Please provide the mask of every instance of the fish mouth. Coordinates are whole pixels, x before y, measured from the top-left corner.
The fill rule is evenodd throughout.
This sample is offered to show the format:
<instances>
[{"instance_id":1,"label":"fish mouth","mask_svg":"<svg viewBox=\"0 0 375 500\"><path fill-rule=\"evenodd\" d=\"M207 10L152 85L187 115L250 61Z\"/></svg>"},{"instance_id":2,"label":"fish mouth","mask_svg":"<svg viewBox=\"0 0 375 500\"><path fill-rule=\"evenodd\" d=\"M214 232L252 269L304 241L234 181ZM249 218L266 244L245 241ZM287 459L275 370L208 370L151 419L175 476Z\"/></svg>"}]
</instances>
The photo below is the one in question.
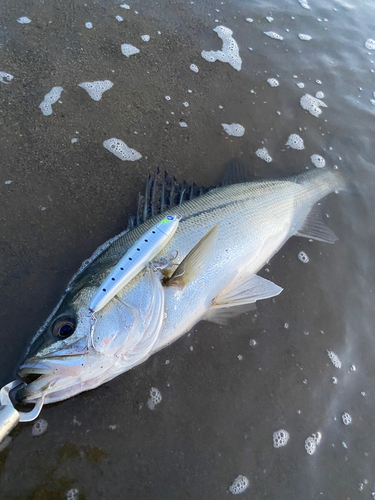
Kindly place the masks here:
<instances>
[{"instance_id":1,"label":"fish mouth","mask_svg":"<svg viewBox=\"0 0 375 500\"><path fill-rule=\"evenodd\" d=\"M50 393L65 387L66 385L70 385L71 381L79 376L85 364L86 356L83 354L65 356L55 355L54 356L43 358L31 358L21 365L18 371L18 376L27 384L17 392L17 400L21 403L25 403L34 402L38 399L46 397Z\"/></svg>"}]
</instances>

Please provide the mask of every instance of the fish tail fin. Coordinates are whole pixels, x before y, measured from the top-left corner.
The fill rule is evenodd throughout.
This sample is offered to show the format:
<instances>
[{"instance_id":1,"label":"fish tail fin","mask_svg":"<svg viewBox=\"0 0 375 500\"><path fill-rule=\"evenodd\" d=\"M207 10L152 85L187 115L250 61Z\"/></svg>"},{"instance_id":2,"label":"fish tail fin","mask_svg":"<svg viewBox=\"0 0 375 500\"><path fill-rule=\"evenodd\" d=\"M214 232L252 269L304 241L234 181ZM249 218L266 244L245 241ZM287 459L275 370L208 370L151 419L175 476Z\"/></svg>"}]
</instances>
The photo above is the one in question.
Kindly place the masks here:
<instances>
[{"instance_id":1,"label":"fish tail fin","mask_svg":"<svg viewBox=\"0 0 375 500\"><path fill-rule=\"evenodd\" d=\"M327 169L325 178L327 185L328 189L332 192L333 191L348 191L348 187L347 182L342 173L339 169L329 170Z\"/></svg>"}]
</instances>

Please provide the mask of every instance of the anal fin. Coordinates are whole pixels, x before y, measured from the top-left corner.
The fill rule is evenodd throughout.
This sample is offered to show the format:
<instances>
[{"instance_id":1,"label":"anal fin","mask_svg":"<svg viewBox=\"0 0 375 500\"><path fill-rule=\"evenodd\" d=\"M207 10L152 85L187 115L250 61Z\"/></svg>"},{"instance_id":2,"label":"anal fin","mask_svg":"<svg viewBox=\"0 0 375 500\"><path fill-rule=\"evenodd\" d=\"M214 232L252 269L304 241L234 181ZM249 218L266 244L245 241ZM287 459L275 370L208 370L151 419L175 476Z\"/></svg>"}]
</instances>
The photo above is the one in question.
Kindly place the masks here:
<instances>
[{"instance_id":1,"label":"anal fin","mask_svg":"<svg viewBox=\"0 0 375 500\"><path fill-rule=\"evenodd\" d=\"M338 239L334 232L329 228L325 224L322 219L320 208L317 204L311 210L308 215L303 225L294 235L308 238L327 243L333 244Z\"/></svg>"},{"instance_id":2,"label":"anal fin","mask_svg":"<svg viewBox=\"0 0 375 500\"><path fill-rule=\"evenodd\" d=\"M225 324L229 318L250 310L254 309L254 305L256 301L272 297L281 293L282 288L270 281L253 274L243 274L238 277L224 290L215 298L210 308L203 319L221 324Z\"/></svg>"}]
</instances>

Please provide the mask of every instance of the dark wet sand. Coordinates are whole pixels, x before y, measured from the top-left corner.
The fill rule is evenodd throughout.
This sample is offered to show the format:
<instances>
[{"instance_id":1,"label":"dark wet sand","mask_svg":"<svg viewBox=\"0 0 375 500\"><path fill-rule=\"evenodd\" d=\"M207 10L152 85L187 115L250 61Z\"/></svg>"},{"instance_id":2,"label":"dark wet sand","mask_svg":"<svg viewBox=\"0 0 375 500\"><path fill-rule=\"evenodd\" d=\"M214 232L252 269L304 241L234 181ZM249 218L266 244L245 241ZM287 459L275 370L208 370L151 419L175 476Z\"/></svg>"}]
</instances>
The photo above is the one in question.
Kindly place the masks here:
<instances>
[{"instance_id":1,"label":"dark wet sand","mask_svg":"<svg viewBox=\"0 0 375 500\"><path fill-rule=\"evenodd\" d=\"M143 364L98 389L44 409L41 415L49 424L46 434L32 438L30 425L19 425L8 448L0 452L0 497L5 499L64 500L67 491L77 487L80 499L230 499L229 486L240 473L249 479L250 486L240 499L346 499L369 498L375 485L374 464L374 257L374 196L373 137L375 108L370 102L375 87L374 64L363 43L374 36L374 5L315 2L308 12L296 2L201 2L153 1L131 2L131 11L120 8L113 2L51 1L3 1L0 5L0 70L14 75L11 85L0 84L0 248L1 254L0 385L12 380L31 338L59 300L71 276L102 242L124 229L148 174L159 168L189 182L207 186L220 180L226 163L235 158L243 159L256 177L288 175L313 167L309 156L321 153L330 168L337 163L349 180L350 193L330 196L322 203L327 222L340 239L334 246L293 237L260 274L285 288L281 296L259 303L257 312L241 316L224 327L201 322L190 333ZM240 73L222 62L208 63L201 58L200 51L222 48L213 28L220 23L232 29L244 64ZM103 148L103 140L117 136L144 156L138 162L122 162ZM301 95L323 91L328 106L319 118L311 116L298 105ZM77 83L110 79L115 85L95 103ZM38 106L54 85L65 88L50 117L44 117ZM240 123L247 129L243 138L226 138L220 123ZM272 432L282 428L290 432L290 441L285 448L273 449ZM306 454L304 440L319 431L323 438L314 456ZM284 147L290 133L299 133L306 143L303 152ZM153 412L146 405L151 387L159 388L163 399ZM134 44L142 52L127 59L120 52L121 43ZM269 165L255 156L255 149L266 147L274 160ZM335 369L325 350L333 350L342 360L342 369ZM276 31L285 37L282 43L264 36L262 31ZM343 412L350 413L354 422L346 428L340 419ZM296 257L303 249L311 259L305 266ZM26 15L33 21L28 25L17 24L16 18ZM272 89L265 80L277 77L281 86ZM314 39L303 43L297 33L309 33ZM188 68L192 62L200 67L197 75ZM148 43L141 41L143 33L152 36ZM307 85L303 90L295 86L300 80ZM264 18L269 14L275 19L270 25ZM92 31L83 25L92 21ZM181 118L189 127L179 127Z\"/></svg>"}]
</instances>

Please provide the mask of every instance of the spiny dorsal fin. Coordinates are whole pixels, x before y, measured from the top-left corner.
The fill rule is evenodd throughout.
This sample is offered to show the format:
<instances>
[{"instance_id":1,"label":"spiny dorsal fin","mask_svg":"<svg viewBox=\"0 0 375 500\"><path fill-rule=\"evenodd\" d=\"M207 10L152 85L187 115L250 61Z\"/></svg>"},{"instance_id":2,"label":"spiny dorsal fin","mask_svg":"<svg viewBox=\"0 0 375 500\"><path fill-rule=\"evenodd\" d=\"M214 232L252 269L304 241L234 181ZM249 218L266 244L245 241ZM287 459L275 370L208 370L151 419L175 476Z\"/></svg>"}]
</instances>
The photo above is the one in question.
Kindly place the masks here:
<instances>
[{"instance_id":1,"label":"spiny dorsal fin","mask_svg":"<svg viewBox=\"0 0 375 500\"><path fill-rule=\"evenodd\" d=\"M170 279L167 280L163 283L167 286L172 285L182 288L186 286L197 278L209 264L212 259L213 251L214 253L218 232L218 227L219 223L215 224L208 232L192 249L177 268Z\"/></svg>"},{"instance_id":2,"label":"spiny dorsal fin","mask_svg":"<svg viewBox=\"0 0 375 500\"><path fill-rule=\"evenodd\" d=\"M147 181L144 195L139 193L138 197L137 212L136 217L130 217L128 229L132 229L152 217L186 201L193 199L204 194L218 186L212 186L208 188L202 187L199 188L195 183L190 185L184 181L181 185L176 181L175 177L171 177L166 171L162 175L158 168L153 176L149 175Z\"/></svg>"},{"instance_id":3,"label":"spiny dorsal fin","mask_svg":"<svg viewBox=\"0 0 375 500\"><path fill-rule=\"evenodd\" d=\"M322 219L321 211L319 206L315 205L311 210L308 215L305 221L303 226L296 232L296 236L304 237L331 244L338 240L338 239L334 232L329 228L325 224Z\"/></svg>"}]
</instances>

